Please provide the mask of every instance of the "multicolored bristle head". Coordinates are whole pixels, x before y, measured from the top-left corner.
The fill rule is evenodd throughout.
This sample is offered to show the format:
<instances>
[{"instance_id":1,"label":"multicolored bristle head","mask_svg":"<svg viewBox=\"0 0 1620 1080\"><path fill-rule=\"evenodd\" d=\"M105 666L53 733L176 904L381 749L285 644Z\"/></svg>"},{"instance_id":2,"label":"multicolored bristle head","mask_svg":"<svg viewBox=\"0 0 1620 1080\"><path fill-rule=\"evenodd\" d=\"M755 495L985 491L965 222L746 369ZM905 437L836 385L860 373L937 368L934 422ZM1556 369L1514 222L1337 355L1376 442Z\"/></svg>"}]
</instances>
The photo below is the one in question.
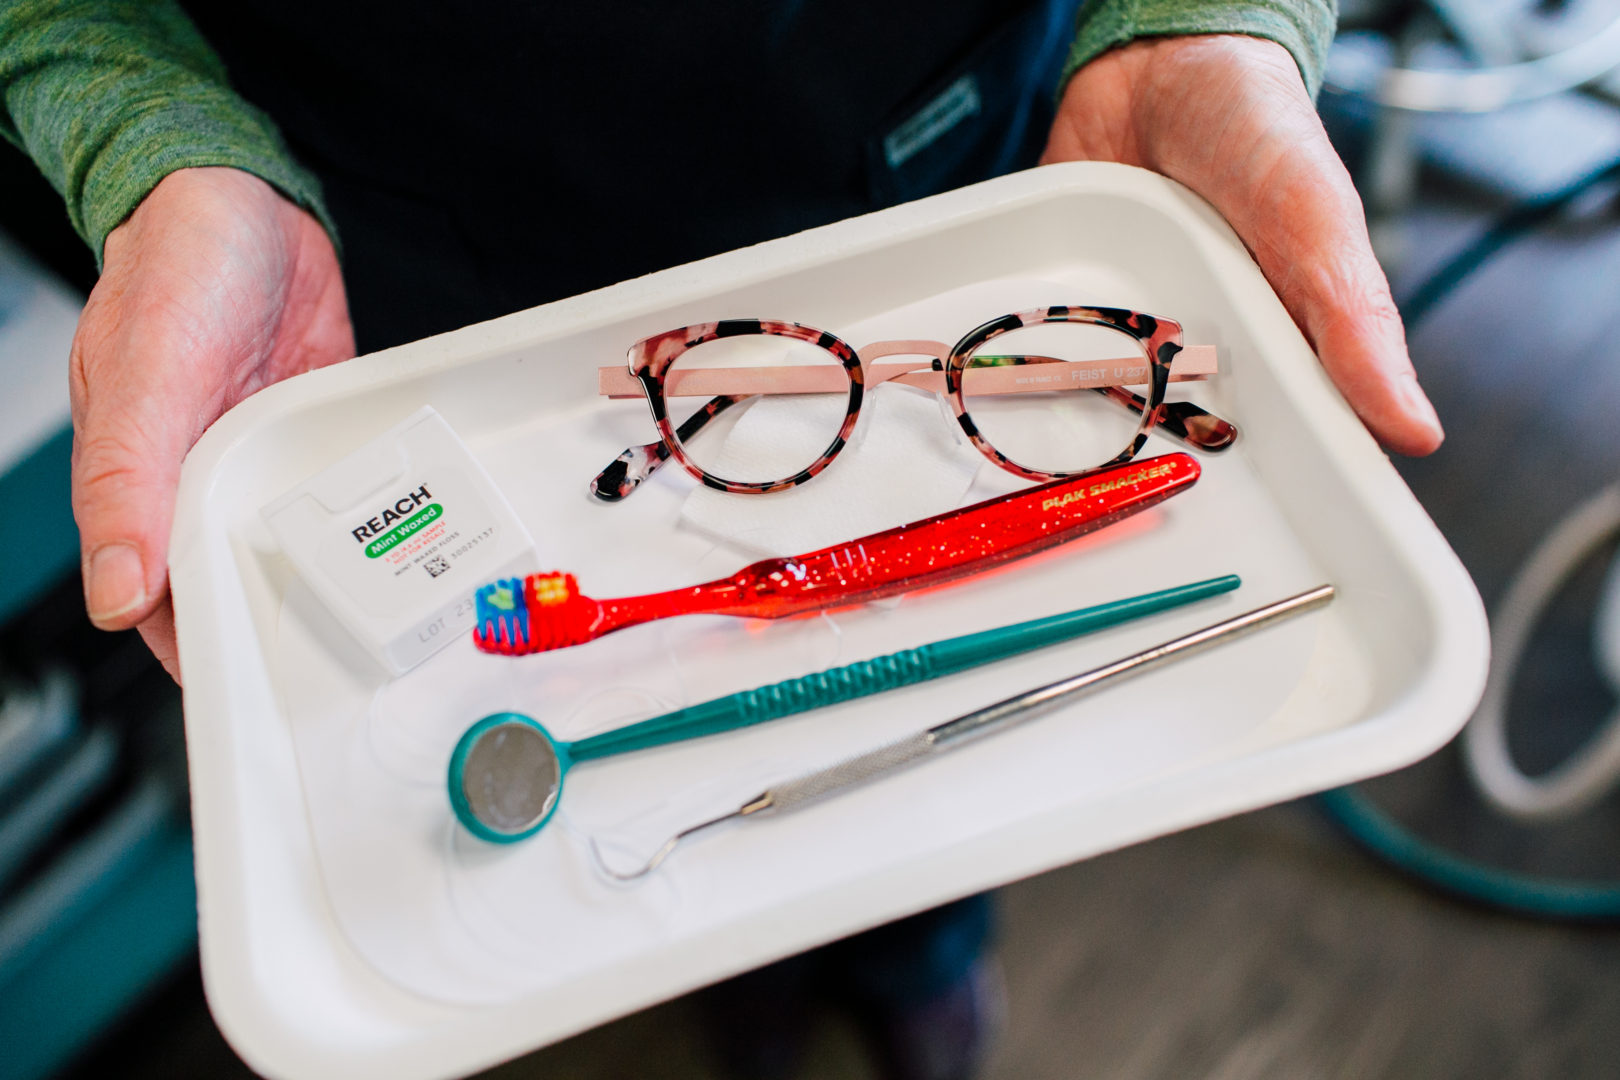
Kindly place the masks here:
<instances>
[{"instance_id":1,"label":"multicolored bristle head","mask_svg":"<svg viewBox=\"0 0 1620 1080\"><path fill-rule=\"evenodd\" d=\"M601 608L595 600L580 595L575 575L559 572L532 574L523 579L505 578L484 586L475 593L476 623L473 634L475 644L481 651L506 655L522 655L580 644L593 639Z\"/></svg>"},{"instance_id":2,"label":"multicolored bristle head","mask_svg":"<svg viewBox=\"0 0 1620 1080\"><path fill-rule=\"evenodd\" d=\"M479 588L475 594L476 622L474 632L475 645L482 651L514 655L529 653L530 629L528 606L525 602L523 580L516 578L504 578Z\"/></svg>"}]
</instances>

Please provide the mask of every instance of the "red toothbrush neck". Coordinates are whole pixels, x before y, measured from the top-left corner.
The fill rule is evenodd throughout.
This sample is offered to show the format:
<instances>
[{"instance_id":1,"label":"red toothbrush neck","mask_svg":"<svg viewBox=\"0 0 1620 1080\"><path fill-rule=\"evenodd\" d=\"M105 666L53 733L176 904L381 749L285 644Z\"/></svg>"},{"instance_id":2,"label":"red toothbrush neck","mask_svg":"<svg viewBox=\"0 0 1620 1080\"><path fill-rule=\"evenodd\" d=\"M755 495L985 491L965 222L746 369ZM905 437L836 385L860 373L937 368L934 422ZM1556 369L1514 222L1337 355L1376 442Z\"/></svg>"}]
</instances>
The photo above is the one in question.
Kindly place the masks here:
<instances>
[{"instance_id":1,"label":"red toothbrush neck","mask_svg":"<svg viewBox=\"0 0 1620 1080\"><path fill-rule=\"evenodd\" d=\"M733 578L641 596L599 601L600 613L594 637L630 626L673 616L697 614L733 614L742 590L737 587Z\"/></svg>"}]
</instances>

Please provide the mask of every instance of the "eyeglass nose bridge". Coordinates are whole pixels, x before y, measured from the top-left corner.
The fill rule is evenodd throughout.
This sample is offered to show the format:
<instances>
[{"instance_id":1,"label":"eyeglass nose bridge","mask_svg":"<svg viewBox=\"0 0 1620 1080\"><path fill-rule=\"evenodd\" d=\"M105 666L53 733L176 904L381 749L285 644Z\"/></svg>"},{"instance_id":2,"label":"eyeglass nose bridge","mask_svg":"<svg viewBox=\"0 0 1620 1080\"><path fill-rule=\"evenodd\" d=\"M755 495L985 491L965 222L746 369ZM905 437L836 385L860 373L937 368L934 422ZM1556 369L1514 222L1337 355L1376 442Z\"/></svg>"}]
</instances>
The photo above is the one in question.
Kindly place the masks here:
<instances>
[{"instance_id":1,"label":"eyeglass nose bridge","mask_svg":"<svg viewBox=\"0 0 1620 1080\"><path fill-rule=\"evenodd\" d=\"M952 349L944 342L927 339L902 339L873 342L855 351L861 364L864 386L869 391L885 382L893 381L929 394L935 398L941 414L959 445L968 446L968 441L960 428L960 422L948 403L944 378L944 370ZM884 358L897 356L926 358L931 362L925 367L916 363L880 363Z\"/></svg>"},{"instance_id":2,"label":"eyeglass nose bridge","mask_svg":"<svg viewBox=\"0 0 1620 1080\"><path fill-rule=\"evenodd\" d=\"M865 387L869 390L885 382L894 381L925 391L943 395L945 389L943 374L945 365L951 353L951 347L943 342L926 339L905 339L874 342L855 351L861 364ZM927 357L932 363L925 369L914 363L879 363L882 359L894 356Z\"/></svg>"},{"instance_id":3,"label":"eyeglass nose bridge","mask_svg":"<svg viewBox=\"0 0 1620 1080\"><path fill-rule=\"evenodd\" d=\"M879 359L890 356L903 355L927 356L942 365L950 354L950 346L943 342L925 339L905 339L873 342L856 350L857 355L864 367Z\"/></svg>"}]
</instances>

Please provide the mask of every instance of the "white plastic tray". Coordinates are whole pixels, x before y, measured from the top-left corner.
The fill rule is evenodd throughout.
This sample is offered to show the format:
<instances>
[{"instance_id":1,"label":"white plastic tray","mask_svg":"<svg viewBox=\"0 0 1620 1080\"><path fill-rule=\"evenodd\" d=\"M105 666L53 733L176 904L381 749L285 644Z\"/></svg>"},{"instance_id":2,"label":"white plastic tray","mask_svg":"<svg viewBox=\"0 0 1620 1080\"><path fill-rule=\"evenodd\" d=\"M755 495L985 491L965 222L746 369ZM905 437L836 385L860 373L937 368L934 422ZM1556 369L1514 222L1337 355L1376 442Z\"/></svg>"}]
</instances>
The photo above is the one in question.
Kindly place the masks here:
<instances>
[{"instance_id":1,"label":"white plastic tray","mask_svg":"<svg viewBox=\"0 0 1620 1080\"><path fill-rule=\"evenodd\" d=\"M693 264L357 360L269 388L208 430L185 464L170 559L185 686L205 986L217 1021L247 1062L272 1077L410 1078L461 1075L708 982L928 906L1163 833L1399 767L1438 747L1463 724L1483 686L1488 638L1478 596L1451 551L1330 384L1240 243L1206 205L1169 181L1138 170L1092 163L1035 170ZM768 625L695 618L635 628L550 659L483 658L455 646L393 687L319 613L261 529L259 506L424 404L434 405L471 444L533 532L545 563L576 571L592 596L627 594L714 576L751 560L677 525L687 481L672 468L617 507L589 501L583 484L622 447L650 436L644 406L598 399L595 369L649 332L720 317L788 318L840 332L954 289L999 297L1010 279L1072 287L1074 299L1158 311L1183 321L1190 342L1218 346L1222 375L1190 392L1244 432L1192 490L1126 525L976 581L820 620ZM539 714L568 738L613 720L604 688L678 704L908 645L1233 570L1246 585L1223 599L950 680L743 732L592 764L570 776L565 821L523 845L493 853L454 831L436 774L461 728L496 704ZM580 832L616 828L636 843L704 809L727 807L780 777L1326 580L1342 590L1330 609L1114 689L1034 724L792 817L723 831L702 839L643 889L613 889L586 870ZM960 327L927 325L888 336L954 338L977 323L965 309Z\"/></svg>"}]
</instances>

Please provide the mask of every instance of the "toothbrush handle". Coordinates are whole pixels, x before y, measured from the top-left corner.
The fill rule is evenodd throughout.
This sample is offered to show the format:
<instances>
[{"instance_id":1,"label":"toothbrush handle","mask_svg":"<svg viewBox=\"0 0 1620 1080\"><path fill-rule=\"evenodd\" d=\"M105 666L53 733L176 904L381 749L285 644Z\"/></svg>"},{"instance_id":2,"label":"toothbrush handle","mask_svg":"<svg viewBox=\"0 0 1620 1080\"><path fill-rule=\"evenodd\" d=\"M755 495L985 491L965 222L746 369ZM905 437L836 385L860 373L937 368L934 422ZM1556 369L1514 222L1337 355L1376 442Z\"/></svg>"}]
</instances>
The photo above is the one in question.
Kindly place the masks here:
<instances>
[{"instance_id":1,"label":"toothbrush handle","mask_svg":"<svg viewBox=\"0 0 1620 1080\"><path fill-rule=\"evenodd\" d=\"M1197 461L1183 452L1141 459L1029 488L857 540L802 555L757 562L730 578L698 587L691 596L692 610L764 618L777 618L839 606L845 606L940 585L1072 540L1155 505L1194 484L1201 472Z\"/></svg>"},{"instance_id":2,"label":"toothbrush handle","mask_svg":"<svg viewBox=\"0 0 1620 1080\"><path fill-rule=\"evenodd\" d=\"M1151 507L1195 483L1201 472L1198 462L1183 452L1138 459L1038 485L849 542L805 554L761 560L726 578L654 594L597 601L589 637L596 637L648 621L687 614L716 614L773 619L855 604L941 585L1074 539Z\"/></svg>"},{"instance_id":3,"label":"toothbrush handle","mask_svg":"<svg viewBox=\"0 0 1620 1080\"><path fill-rule=\"evenodd\" d=\"M941 677L1234 589L1241 581L1235 574L915 647L714 699L569 744L569 754L575 761L632 751L727 731Z\"/></svg>"}]
</instances>

